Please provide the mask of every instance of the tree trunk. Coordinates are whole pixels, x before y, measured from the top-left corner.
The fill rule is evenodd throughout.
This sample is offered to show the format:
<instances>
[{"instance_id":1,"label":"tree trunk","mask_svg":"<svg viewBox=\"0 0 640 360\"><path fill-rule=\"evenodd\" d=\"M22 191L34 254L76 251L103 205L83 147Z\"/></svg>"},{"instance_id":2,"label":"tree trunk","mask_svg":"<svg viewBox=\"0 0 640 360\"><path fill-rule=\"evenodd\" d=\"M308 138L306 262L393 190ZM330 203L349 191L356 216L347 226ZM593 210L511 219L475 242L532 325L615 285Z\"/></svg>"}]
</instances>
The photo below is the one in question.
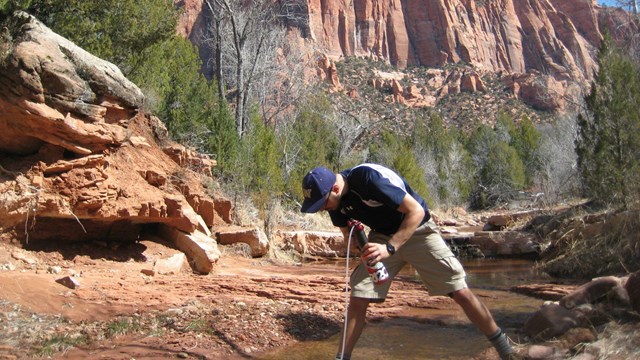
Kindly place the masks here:
<instances>
[{"instance_id":1,"label":"tree trunk","mask_svg":"<svg viewBox=\"0 0 640 360\"><path fill-rule=\"evenodd\" d=\"M244 76L243 65L244 63L241 51L238 52L236 74L237 78L236 99L236 111L235 113L236 129L241 139L245 130L244 114L244 110L245 98L246 94L243 87L244 81Z\"/></svg>"},{"instance_id":2,"label":"tree trunk","mask_svg":"<svg viewBox=\"0 0 640 360\"><path fill-rule=\"evenodd\" d=\"M219 95L220 105L221 107L223 103L225 98L225 87L223 74L222 67L222 37L220 32L221 28L221 20L216 18L215 22L216 32L216 42L215 57L216 69L215 76L217 80L218 89Z\"/></svg>"}]
</instances>

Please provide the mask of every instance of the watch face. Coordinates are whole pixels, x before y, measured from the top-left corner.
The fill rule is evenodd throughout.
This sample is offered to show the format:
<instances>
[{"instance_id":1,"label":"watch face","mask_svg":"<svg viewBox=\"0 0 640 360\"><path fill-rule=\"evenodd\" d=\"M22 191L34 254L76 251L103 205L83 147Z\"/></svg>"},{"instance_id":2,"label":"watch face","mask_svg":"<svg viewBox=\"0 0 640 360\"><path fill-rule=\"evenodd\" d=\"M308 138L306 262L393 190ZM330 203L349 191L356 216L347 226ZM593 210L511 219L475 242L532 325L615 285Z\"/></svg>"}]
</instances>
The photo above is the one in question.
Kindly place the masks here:
<instances>
[{"instance_id":1,"label":"watch face","mask_svg":"<svg viewBox=\"0 0 640 360\"><path fill-rule=\"evenodd\" d=\"M395 248L392 244L388 243L386 245L388 253L392 255L395 253Z\"/></svg>"}]
</instances>

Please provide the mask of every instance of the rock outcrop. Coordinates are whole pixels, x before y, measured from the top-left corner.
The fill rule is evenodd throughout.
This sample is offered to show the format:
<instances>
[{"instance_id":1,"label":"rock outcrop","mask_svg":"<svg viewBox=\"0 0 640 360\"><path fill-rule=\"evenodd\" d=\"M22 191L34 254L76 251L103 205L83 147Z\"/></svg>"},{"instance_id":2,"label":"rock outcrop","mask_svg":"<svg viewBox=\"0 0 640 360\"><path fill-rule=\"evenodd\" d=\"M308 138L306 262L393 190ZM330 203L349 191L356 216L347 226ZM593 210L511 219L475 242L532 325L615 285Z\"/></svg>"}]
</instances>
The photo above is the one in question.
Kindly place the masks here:
<instances>
[{"instance_id":1,"label":"rock outcrop","mask_svg":"<svg viewBox=\"0 0 640 360\"><path fill-rule=\"evenodd\" d=\"M536 312L532 314L523 326L523 332L531 338L539 340L546 340L562 335L572 328L579 327L597 326L608 321L612 318L625 314L631 310L629 295L625 287L628 277L619 278L614 276L608 276L594 279L582 285L573 291L563 296L556 302L549 302L545 304Z\"/></svg>"},{"instance_id":2,"label":"rock outcrop","mask_svg":"<svg viewBox=\"0 0 640 360\"><path fill-rule=\"evenodd\" d=\"M157 233L159 225L196 238L211 235L209 228L231 222L231 204L224 197L207 193L202 185L202 176L210 176L215 161L171 141L160 119L140 111L145 97L137 86L125 78L117 67L92 55L60 36L26 13L16 13L10 20L10 42L6 43L0 61L0 193L0 233L11 232L24 243L43 241L100 239L106 241L136 240L145 232ZM207 260L197 259L197 271L207 272L219 254L213 239L213 248L201 250Z\"/></svg>"}]
</instances>

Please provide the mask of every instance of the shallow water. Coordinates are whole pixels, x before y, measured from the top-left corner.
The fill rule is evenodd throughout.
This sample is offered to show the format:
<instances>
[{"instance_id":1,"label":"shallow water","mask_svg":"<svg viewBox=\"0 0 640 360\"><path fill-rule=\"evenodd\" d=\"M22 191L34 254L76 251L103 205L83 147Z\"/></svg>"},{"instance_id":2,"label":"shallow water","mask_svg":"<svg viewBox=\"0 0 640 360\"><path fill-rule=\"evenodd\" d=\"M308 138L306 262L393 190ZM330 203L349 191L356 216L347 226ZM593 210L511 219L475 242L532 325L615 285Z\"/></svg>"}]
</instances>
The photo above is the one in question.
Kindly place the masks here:
<instances>
[{"instance_id":1,"label":"shallow water","mask_svg":"<svg viewBox=\"0 0 640 360\"><path fill-rule=\"evenodd\" d=\"M461 310L413 309L402 312L402 316L368 323L352 355L352 359L384 360L391 359L468 359L478 355L487 349L490 345L486 339L466 318ZM498 324L508 332L514 332L526 319L532 313L540 307L542 300L516 294L508 291L513 285L541 282L549 282L548 278L536 272L532 261L508 259L476 259L463 262L467 275L467 282L474 292L478 295L491 311ZM320 341L308 341L256 358L267 360L294 359L307 360L333 359L337 350L341 335L337 334L328 339ZM404 268L403 273L410 275L414 273L411 268ZM441 320L437 321L424 320L434 318Z\"/></svg>"}]
</instances>

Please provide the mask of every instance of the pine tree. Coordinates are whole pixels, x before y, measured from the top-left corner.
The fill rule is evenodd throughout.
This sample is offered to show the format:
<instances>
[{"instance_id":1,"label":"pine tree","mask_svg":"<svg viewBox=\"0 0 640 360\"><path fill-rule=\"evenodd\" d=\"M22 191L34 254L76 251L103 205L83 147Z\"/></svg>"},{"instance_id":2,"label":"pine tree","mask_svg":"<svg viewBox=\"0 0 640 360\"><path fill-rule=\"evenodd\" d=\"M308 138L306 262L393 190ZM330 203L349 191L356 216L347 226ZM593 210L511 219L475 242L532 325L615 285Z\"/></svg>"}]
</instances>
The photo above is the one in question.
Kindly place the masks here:
<instances>
[{"instance_id":1,"label":"pine tree","mask_svg":"<svg viewBox=\"0 0 640 360\"><path fill-rule=\"evenodd\" d=\"M337 161L339 145L336 130L326 119L327 114L331 113L331 103L323 96L312 96L299 103L300 111L294 120L286 126L282 126L278 135L280 143L283 144L282 149L284 159L283 164L283 170L286 183L286 193L296 199L302 198L301 182L305 174L314 167L324 166L334 171L341 170Z\"/></svg>"},{"instance_id":2,"label":"pine tree","mask_svg":"<svg viewBox=\"0 0 640 360\"><path fill-rule=\"evenodd\" d=\"M474 209L481 209L497 205L499 202L508 201L512 196L514 191L520 190L525 187L526 183L525 167L522 160L515 147L508 144L513 140L511 134L517 134L517 128L513 127L512 122L503 117L502 121L497 122L496 127L492 128L487 125L482 124L475 128L467 140L466 147L472 155L474 165L477 169L476 178L476 187L472 194L470 206Z\"/></svg>"},{"instance_id":3,"label":"pine tree","mask_svg":"<svg viewBox=\"0 0 640 360\"><path fill-rule=\"evenodd\" d=\"M630 57L612 45L611 40L606 38L599 52L599 68L590 93L585 99L588 112L580 114L578 121L579 131L576 143L576 151L578 155L578 165L583 183L585 195L604 204L628 206L640 200L640 66Z\"/></svg>"},{"instance_id":4,"label":"pine tree","mask_svg":"<svg viewBox=\"0 0 640 360\"><path fill-rule=\"evenodd\" d=\"M509 144L515 148L525 167L526 185L529 186L533 184L536 176L539 174L542 167L540 151L541 139L541 135L540 133L528 116L524 116L518 125L513 128L511 134L511 139Z\"/></svg>"},{"instance_id":5,"label":"pine tree","mask_svg":"<svg viewBox=\"0 0 640 360\"><path fill-rule=\"evenodd\" d=\"M125 76L129 76L140 60L139 55L146 49L175 36L177 13L171 1L161 0L111 0L95 1L73 0L32 0L25 9L56 32L72 41L89 52L118 66Z\"/></svg>"}]
</instances>

